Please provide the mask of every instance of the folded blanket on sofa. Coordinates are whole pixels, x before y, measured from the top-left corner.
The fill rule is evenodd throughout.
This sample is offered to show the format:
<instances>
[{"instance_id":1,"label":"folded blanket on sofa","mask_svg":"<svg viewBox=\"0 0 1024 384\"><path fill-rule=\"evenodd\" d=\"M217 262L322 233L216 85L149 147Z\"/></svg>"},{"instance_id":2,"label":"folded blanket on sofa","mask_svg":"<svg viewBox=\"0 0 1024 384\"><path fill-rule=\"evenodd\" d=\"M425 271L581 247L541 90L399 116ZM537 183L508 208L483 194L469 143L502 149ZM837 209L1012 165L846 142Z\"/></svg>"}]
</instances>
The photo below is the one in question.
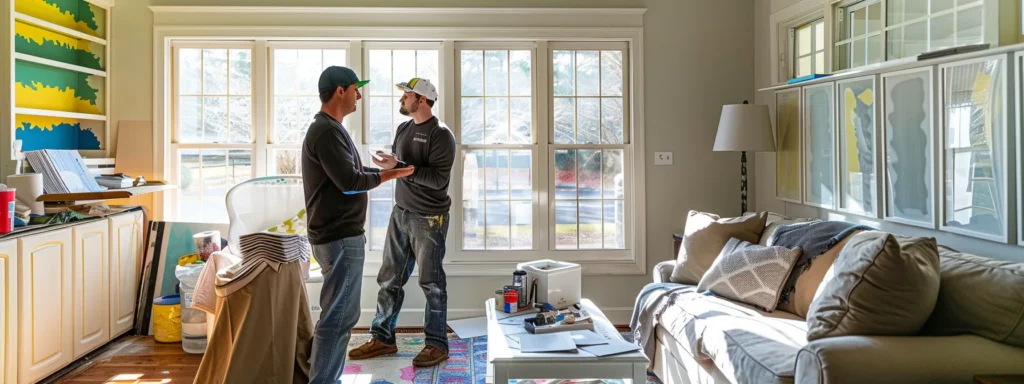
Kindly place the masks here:
<instances>
[{"instance_id":1,"label":"folded blanket on sofa","mask_svg":"<svg viewBox=\"0 0 1024 384\"><path fill-rule=\"evenodd\" d=\"M768 246L779 246L789 248L802 248L802 253L784 286L779 303L788 303L789 298L795 287L797 279L810 266L814 259L824 253L847 236L857 230L877 230L871 227L840 221L814 221L779 226L769 239L767 243Z\"/></svg>"},{"instance_id":2,"label":"folded blanket on sofa","mask_svg":"<svg viewBox=\"0 0 1024 384\"><path fill-rule=\"evenodd\" d=\"M653 338L658 320L663 312L671 306L679 295L697 290L695 286L664 282L666 283L654 283L646 285L637 297L630 324L633 337L633 342L642 348L646 356L654 356L656 349ZM647 369L653 369L653 358Z\"/></svg>"}]
</instances>

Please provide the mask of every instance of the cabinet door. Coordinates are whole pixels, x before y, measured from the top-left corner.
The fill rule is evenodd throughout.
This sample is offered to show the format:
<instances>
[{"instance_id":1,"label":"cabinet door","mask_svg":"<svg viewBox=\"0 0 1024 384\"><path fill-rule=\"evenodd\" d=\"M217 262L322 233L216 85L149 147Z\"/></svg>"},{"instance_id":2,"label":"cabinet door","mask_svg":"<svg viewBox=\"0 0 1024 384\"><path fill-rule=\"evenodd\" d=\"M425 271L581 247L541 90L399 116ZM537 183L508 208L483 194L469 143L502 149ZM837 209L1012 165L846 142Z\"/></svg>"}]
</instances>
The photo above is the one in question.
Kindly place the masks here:
<instances>
[{"instance_id":1,"label":"cabinet door","mask_svg":"<svg viewBox=\"0 0 1024 384\"><path fill-rule=\"evenodd\" d=\"M7 383L17 383L18 308L17 245L16 239L0 243L0 382Z\"/></svg>"},{"instance_id":2,"label":"cabinet door","mask_svg":"<svg viewBox=\"0 0 1024 384\"><path fill-rule=\"evenodd\" d=\"M142 212L133 212L116 215L109 218L110 252L110 307L110 332L112 338L117 336L131 329L133 325L136 306L136 293L139 263L142 246Z\"/></svg>"},{"instance_id":3,"label":"cabinet door","mask_svg":"<svg viewBox=\"0 0 1024 384\"><path fill-rule=\"evenodd\" d=\"M92 223L73 227L73 280L74 292L73 296L74 314L74 358L78 358L109 341L110 333L108 294L109 285L108 248L108 221L102 220Z\"/></svg>"},{"instance_id":4,"label":"cabinet door","mask_svg":"<svg viewBox=\"0 0 1024 384\"><path fill-rule=\"evenodd\" d=\"M72 361L73 348L72 275L72 230L68 228L19 239L21 311L20 315L19 382L34 382L56 371Z\"/></svg>"}]
</instances>

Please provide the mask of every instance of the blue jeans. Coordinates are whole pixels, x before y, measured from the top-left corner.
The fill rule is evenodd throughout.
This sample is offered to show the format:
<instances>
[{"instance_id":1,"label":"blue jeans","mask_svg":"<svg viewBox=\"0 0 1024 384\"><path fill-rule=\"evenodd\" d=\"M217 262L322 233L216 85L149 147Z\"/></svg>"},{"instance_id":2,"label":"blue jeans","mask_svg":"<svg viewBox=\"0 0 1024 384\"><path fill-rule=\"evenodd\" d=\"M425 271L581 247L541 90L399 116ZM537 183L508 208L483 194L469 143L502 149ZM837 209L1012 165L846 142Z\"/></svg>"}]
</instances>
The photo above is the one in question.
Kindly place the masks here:
<instances>
[{"instance_id":1,"label":"blue jeans","mask_svg":"<svg viewBox=\"0 0 1024 384\"><path fill-rule=\"evenodd\" d=\"M377 279L380 289L378 295L376 315L372 323L370 332L373 338L385 344L392 345L396 343L394 332L399 313L404 299L404 287L417 263L419 264L419 285L423 289L426 299L426 310L424 315L425 343L448 353L447 326L446 322L447 306L446 277L442 264L446 249L445 242L448 230L449 214L435 215L424 215L404 209L395 205L390 220L383 255L382 266Z\"/></svg>"},{"instance_id":2,"label":"blue jeans","mask_svg":"<svg viewBox=\"0 0 1024 384\"><path fill-rule=\"evenodd\" d=\"M315 328L311 354L310 383L338 383L345 364L346 352L352 329L357 323L360 312L360 298L366 239L363 234L312 247L314 257L321 267L324 278L320 299L321 316Z\"/></svg>"}]
</instances>

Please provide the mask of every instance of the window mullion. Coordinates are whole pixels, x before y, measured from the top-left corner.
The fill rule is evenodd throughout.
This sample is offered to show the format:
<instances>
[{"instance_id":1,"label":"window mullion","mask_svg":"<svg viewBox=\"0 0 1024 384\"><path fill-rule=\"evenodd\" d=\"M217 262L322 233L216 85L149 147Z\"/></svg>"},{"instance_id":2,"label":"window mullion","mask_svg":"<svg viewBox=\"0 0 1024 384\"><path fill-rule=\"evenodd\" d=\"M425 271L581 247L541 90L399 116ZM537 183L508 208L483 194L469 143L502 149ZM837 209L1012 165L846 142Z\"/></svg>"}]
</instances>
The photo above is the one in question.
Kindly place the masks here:
<instances>
[{"instance_id":1,"label":"window mullion","mask_svg":"<svg viewBox=\"0 0 1024 384\"><path fill-rule=\"evenodd\" d=\"M267 145L269 141L270 124L268 117L271 113L272 99L273 98L271 80L273 75L270 71L273 65L272 60L268 60L268 42L264 40L258 40L253 47L252 58L252 91L250 96L252 105L253 129L251 133L254 137L252 158L253 162L252 170L254 177L264 176L270 173L267 166L269 157L273 155L268 152Z\"/></svg>"},{"instance_id":2,"label":"window mullion","mask_svg":"<svg viewBox=\"0 0 1024 384\"><path fill-rule=\"evenodd\" d=\"M536 48L531 56L532 63L531 83L531 102L534 106L531 118L533 122L533 135L535 144L532 155L533 160L532 169L533 199L536 207L533 213L533 250L543 249L548 250L553 249L553 244L549 242L551 231L553 197L550 179L551 165L549 152L553 126L550 121L552 101L550 87L550 82L553 77L550 71L550 54L547 41L538 41Z\"/></svg>"}]
</instances>

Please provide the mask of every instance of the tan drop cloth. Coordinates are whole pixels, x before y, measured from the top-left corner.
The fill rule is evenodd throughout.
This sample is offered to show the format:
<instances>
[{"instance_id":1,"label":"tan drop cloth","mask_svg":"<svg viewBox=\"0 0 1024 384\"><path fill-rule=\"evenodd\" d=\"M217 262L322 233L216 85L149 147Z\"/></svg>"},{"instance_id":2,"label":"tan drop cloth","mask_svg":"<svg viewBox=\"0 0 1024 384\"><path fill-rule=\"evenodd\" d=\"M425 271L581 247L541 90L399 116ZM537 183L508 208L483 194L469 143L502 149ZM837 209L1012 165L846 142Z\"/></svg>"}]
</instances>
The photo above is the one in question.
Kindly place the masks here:
<instances>
[{"instance_id":1,"label":"tan drop cloth","mask_svg":"<svg viewBox=\"0 0 1024 384\"><path fill-rule=\"evenodd\" d=\"M257 275L218 286L216 290L218 296L214 329L194 383L198 384L245 383L261 383L304 384L308 383L313 326L299 262L280 264L279 269L268 266L260 270Z\"/></svg>"}]
</instances>

